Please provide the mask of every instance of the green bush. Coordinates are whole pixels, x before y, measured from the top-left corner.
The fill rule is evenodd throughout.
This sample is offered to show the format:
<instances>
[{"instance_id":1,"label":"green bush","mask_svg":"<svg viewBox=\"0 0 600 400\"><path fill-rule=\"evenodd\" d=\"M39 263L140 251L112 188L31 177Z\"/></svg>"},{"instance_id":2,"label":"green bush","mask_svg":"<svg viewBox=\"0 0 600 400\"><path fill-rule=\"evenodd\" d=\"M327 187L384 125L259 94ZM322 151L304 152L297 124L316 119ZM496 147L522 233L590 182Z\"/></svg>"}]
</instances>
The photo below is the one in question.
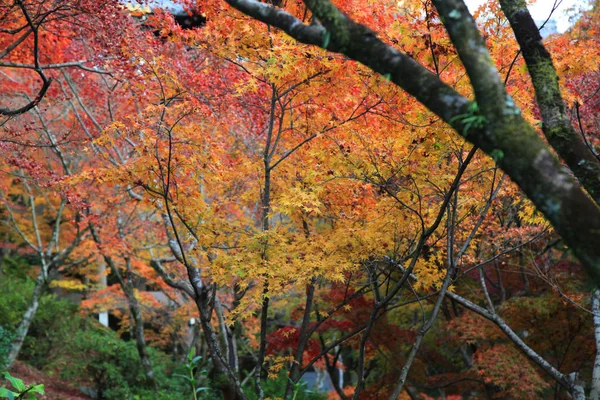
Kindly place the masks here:
<instances>
[{"instance_id":1,"label":"green bush","mask_svg":"<svg viewBox=\"0 0 600 400\"><path fill-rule=\"evenodd\" d=\"M14 330L18 325L30 301L34 286L34 281L27 277L20 277L9 274L1 275L0 284L0 293L2 293L2 301L0 301L0 325L10 331Z\"/></svg>"},{"instance_id":2,"label":"green bush","mask_svg":"<svg viewBox=\"0 0 600 400\"><path fill-rule=\"evenodd\" d=\"M188 391L182 380L172 376L174 371L181 373L185 370L182 365L176 367L167 355L152 348L148 348L149 355L152 363L156 381L160 388L166 388L158 393L148 383L141 364L135 343L131 341L126 342L120 339L115 333L100 326L95 322L87 321L82 328L75 332L69 341L71 345L65 351L60 373L63 379L78 380L95 391L98 397L102 399L168 399L185 397Z\"/></svg>"},{"instance_id":3,"label":"green bush","mask_svg":"<svg viewBox=\"0 0 600 400\"><path fill-rule=\"evenodd\" d=\"M0 325L0 365L4 365L7 356L9 351L11 341L13 337L13 333Z\"/></svg>"},{"instance_id":4,"label":"green bush","mask_svg":"<svg viewBox=\"0 0 600 400\"><path fill-rule=\"evenodd\" d=\"M39 308L31 325L20 354L19 358L35 368L42 370L48 370L59 358L61 354L65 352L65 348L70 346L74 333L78 331L84 322L82 318L79 314L77 305L69 301L58 298L55 294L41 296Z\"/></svg>"},{"instance_id":5,"label":"green bush","mask_svg":"<svg viewBox=\"0 0 600 400\"><path fill-rule=\"evenodd\" d=\"M156 380L161 390L157 391L148 385L139 357L135 342L121 340L116 333L102 326L98 322L80 315L77 305L51 294L43 294L40 299L40 304L21 351L19 359L49 375L56 373L64 380L72 384L87 387L101 399L125 399L138 400L149 399L164 400L176 398L191 398L191 392L183 379L171 375L174 373L185 374L185 367L181 364L176 366L166 354L148 347ZM18 325L30 301L34 286L34 280L26 275L28 267L23 261L3 259L2 264L2 276L0 280L0 291L2 298L0 305L0 362L5 358L14 330Z\"/></svg>"}]
</instances>

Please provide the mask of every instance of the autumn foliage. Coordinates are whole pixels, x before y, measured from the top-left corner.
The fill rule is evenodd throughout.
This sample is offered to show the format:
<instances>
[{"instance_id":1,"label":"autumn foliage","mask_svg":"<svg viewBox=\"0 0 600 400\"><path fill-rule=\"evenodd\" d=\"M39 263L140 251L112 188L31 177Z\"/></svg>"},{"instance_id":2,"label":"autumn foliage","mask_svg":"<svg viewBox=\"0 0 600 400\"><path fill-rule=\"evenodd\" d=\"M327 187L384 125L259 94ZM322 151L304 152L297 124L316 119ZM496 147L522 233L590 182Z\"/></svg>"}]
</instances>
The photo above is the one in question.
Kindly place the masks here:
<instances>
[{"instance_id":1,"label":"autumn foliage","mask_svg":"<svg viewBox=\"0 0 600 400\"><path fill-rule=\"evenodd\" d=\"M82 314L110 313L121 333L135 340L148 387L156 387L146 346L185 355L192 346L202 353L216 393L224 398L293 398L305 373L316 371L326 377L331 398L387 399L398 389L400 399L515 398L565 398L575 390L568 377L591 383L594 364L599 295L580 264L541 213L498 166L500 152L488 157L382 75L340 54L298 43L281 31L245 16L221 0L181 2L187 16L202 23L195 27L179 25L168 10L132 11L117 1L64 0L19 0L0 4L0 206L2 254L26 256L34 267L28 272L36 282L33 298L46 291L80 294ZM379 38L418 61L465 97L473 98L471 83L434 5L429 0L392 2L342 0L334 4L355 21L386 35ZM570 120L596 158L600 142L598 4L592 6L567 33L552 35L543 41L553 57ZM512 98L526 121L541 130L542 119L528 71L500 5L491 0L475 13L482 36ZM303 1L269 2L308 24L313 16ZM484 125L475 108L463 117L467 131ZM263 385L284 375L282 393L264 393ZM25 320L14 328L25 335L29 326Z\"/></svg>"}]
</instances>

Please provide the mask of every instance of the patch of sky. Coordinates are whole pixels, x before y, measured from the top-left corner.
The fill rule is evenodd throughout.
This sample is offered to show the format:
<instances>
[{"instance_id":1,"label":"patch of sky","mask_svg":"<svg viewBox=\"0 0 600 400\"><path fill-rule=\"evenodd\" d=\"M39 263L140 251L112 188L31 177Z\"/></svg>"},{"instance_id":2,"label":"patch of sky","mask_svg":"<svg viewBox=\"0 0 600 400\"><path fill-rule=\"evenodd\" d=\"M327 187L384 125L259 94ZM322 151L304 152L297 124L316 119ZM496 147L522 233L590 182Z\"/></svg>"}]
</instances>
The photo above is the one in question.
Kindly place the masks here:
<instances>
[{"instance_id":1,"label":"patch of sky","mask_svg":"<svg viewBox=\"0 0 600 400\"><path fill-rule=\"evenodd\" d=\"M564 0L560 1L550 0L538 0L528 6L530 12L533 18L539 26L549 17L556 2L560 3L552 14L551 19L542 32L542 36L546 36L553 33L562 33L570 28L582 10L590 8L589 2L581 0ZM487 0L464 0L472 14L479 7L487 2Z\"/></svg>"}]
</instances>

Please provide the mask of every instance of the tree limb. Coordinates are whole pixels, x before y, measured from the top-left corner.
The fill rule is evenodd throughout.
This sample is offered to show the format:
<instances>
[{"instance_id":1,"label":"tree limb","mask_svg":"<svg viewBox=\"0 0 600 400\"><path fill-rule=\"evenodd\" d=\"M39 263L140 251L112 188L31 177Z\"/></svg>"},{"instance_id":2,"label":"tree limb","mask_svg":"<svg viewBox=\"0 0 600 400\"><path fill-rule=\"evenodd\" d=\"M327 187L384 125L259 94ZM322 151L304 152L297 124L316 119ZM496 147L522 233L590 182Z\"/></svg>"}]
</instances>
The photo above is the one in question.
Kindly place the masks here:
<instances>
[{"instance_id":1,"label":"tree limb","mask_svg":"<svg viewBox=\"0 0 600 400\"><path fill-rule=\"evenodd\" d=\"M543 121L542 129L548 141L573 172L578 179L595 201L600 205L600 161L590 152L582 139L576 132L569 119L558 83L559 79L550 54L545 47L538 29L528 10L524 0L500 0L501 9L508 19L520 47L534 86L536 97Z\"/></svg>"}]
</instances>

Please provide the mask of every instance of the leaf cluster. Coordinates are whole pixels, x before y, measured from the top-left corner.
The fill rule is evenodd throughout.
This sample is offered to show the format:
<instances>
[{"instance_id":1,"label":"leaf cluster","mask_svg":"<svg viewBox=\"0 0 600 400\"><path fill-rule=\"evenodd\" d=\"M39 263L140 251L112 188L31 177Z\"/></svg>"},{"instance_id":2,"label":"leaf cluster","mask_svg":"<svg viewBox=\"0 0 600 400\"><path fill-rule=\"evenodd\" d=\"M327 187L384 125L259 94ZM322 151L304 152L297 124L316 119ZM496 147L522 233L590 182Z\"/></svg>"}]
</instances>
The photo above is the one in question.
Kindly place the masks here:
<instances>
[{"instance_id":1,"label":"leaf cluster","mask_svg":"<svg viewBox=\"0 0 600 400\"><path fill-rule=\"evenodd\" d=\"M27 386L21 379L11 376L9 372L4 372L4 378L9 381L13 388L0 387L0 398L6 398L10 400L34 400L39 398L38 395L44 396L44 384L32 385Z\"/></svg>"}]
</instances>

